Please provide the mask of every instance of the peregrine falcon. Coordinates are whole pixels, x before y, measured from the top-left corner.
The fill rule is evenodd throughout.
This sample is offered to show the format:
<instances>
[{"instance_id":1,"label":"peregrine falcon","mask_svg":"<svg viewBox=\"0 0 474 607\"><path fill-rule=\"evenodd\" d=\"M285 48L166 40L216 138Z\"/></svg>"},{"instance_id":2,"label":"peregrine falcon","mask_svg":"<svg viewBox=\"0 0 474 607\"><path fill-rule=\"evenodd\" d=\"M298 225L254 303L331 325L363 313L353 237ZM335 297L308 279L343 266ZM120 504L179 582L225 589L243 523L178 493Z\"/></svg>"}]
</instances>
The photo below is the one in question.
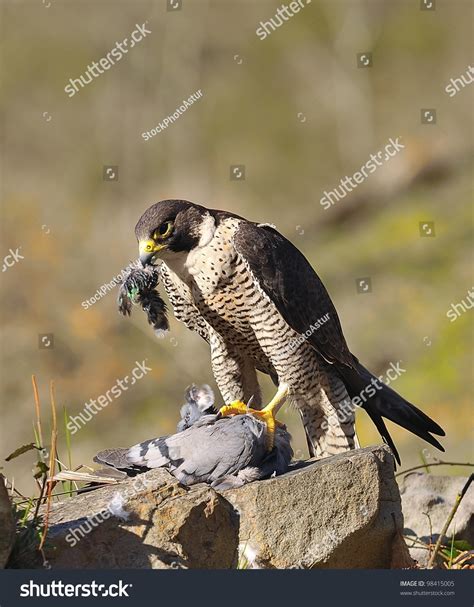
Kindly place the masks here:
<instances>
[{"instance_id":1,"label":"peregrine falcon","mask_svg":"<svg viewBox=\"0 0 474 607\"><path fill-rule=\"evenodd\" d=\"M176 318L207 341L210 347L212 371L225 403L221 410L222 415L232 415L245 412L251 397L253 414L266 421L269 432L268 449L272 448L277 412L287 399L298 409L305 429L310 455L320 457L336 454L359 446L355 430L354 404L361 403L399 463L399 455L384 422L384 417L414 433L439 449L444 449L432 434L444 436L444 430L425 414L371 374L349 350L335 308L322 282L302 253L271 225L254 223L230 212L211 209L183 200L162 200L144 211L135 228L141 262L144 267L161 262L160 269L162 281ZM264 408L256 371L269 375L277 388L275 395Z\"/></svg>"}]
</instances>

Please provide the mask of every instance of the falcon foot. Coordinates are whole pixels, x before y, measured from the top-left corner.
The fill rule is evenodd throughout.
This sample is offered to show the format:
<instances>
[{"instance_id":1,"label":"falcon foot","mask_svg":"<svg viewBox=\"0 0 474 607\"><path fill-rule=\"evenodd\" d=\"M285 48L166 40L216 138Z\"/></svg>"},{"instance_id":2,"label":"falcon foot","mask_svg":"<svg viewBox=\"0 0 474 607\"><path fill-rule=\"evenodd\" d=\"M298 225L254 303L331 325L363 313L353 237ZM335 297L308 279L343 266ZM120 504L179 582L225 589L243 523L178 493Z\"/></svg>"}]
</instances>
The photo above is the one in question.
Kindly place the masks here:
<instances>
[{"instance_id":1,"label":"falcon foot","mask_svg":"<svg viewBox=\"0 0 474 607\"><path fill-rule=\"evenodd\" d=\"M235 401L228 405L224 405L219 411L219 416L228 416L235 415L250 414L256 417L265 423L267 427L266 443L268 452L273 450L275 439L275 431L278 426L284 426L284 424L275 419L276 409L273 401L267 405L263 410L256 410L249 407L241 401Z\"/></svg>"}]
</instances>

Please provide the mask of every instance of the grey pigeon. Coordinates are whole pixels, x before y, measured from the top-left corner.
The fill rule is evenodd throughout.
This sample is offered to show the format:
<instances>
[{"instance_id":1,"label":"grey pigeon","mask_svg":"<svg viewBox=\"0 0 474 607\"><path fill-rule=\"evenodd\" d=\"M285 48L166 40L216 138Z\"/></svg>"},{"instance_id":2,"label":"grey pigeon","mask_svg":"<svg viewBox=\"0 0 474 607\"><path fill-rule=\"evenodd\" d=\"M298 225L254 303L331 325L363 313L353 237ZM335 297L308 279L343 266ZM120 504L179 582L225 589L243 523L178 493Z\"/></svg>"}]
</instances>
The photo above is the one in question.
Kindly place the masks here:
<instances>
[{"instance_id":1,"label":"grey pigeon","mask_svg":"<svg viewBox=\"0 0 474 607\"><path fill-rule=\"evenodd\" d=\"M214 396L209 386L191 386L186 393L187 402L181 409L181 417L176 434L148 440L127 449L108 449L97 454L93 461L124 470L130 475L147 469L163 467L169 470L182 484L189 485L205 482L220 490L241 486L249 482L286 472L292 458L291 438L284 425L277 426L273 450L269 452L267 448L267 428L265 423L250 414L241 414L229 417L221 417L213 411Z\"/></svg>"}]
</instances>

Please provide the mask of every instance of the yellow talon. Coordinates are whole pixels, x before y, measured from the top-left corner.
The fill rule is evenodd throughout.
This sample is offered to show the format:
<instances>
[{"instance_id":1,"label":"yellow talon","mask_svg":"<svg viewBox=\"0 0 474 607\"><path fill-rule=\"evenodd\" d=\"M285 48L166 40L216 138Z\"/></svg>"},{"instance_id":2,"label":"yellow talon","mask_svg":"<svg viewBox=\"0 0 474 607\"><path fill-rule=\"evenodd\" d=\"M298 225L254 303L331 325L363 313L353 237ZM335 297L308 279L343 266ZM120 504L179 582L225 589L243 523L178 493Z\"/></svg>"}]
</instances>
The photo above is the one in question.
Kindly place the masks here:
<instances>
[{"instance_id":1,"label":"yellow talon","mask_svg":"<svg viewBox=\"0 0 474 607\"><path fill-rule=\"evenodd\" d=\"M235 401L228 405L224 405L219 411L220 416L226 416L246 414L250 414L255 416L266 424L267 430L266 442L268 451L273 450L275 439L275 433L277 426L282 426L284 425L275 418L276 413L283 403L284 399L286 396L286 386L284 395L280 389L276 396L263 410L257 410L250 408L244 403L241 401Z\"/></svg>"},{"instance_id":2,"label":"yellow talon","mask_svg":"<svg viewBox=\"0 0 474 607\"><path fill-rule=\"evenodd\" d=\"M267 434L266 438L267 450L270 451L274 448L276 427L279 425L282 426L283 424L277 420L274 416L273 408L271 405L267 405L264 409L260 410L251 410L251 413L256 417L265 423L267 427Z\"/></svg>"},{"instance_id":3,"label":"yellow talon","mask_svg":"<svg viewBox=\"0 0 474 607\"><path fill-rule=\"evenodd\" d=\"M241 401L234 401L229 405L225 405L221 407L219 411L219 415L224 416L229 416L233 415L246 414L249 410L246 404Z\"/></svg>"}]
</instances>

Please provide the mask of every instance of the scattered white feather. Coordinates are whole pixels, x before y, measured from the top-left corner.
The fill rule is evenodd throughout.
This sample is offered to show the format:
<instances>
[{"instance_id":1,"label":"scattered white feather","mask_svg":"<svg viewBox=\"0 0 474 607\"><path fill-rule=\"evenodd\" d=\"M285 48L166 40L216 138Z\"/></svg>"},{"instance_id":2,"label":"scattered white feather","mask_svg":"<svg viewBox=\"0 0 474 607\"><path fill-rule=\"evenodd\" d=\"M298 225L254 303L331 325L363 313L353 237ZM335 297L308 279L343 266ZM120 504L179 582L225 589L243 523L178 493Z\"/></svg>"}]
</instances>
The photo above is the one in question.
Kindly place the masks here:
<instances>
[{"instance_id":1,"label":"scattered white feather","mask_svg":"<svg viewBox=\"0 0 474 607\"><path fill-rule=\"evenodd\" d=\"M125 521L129 519L130 515L124 508L125 501L121 493L118 492L114 494L112 499L108 505L108 509L112 515L121 519Z\"/></svg>"},{"instance_id":2,"label":"scattered white feather","mask_svg":"<svg viewBox=\"0 0 474 607\"><path fill-rule=\"evenodd\" d=\"M252 569L260 569L257 563L257 554L256 550L247 543L239 545L239 553L245 560L249 564Z\"/></svg>"}]
</instances>

